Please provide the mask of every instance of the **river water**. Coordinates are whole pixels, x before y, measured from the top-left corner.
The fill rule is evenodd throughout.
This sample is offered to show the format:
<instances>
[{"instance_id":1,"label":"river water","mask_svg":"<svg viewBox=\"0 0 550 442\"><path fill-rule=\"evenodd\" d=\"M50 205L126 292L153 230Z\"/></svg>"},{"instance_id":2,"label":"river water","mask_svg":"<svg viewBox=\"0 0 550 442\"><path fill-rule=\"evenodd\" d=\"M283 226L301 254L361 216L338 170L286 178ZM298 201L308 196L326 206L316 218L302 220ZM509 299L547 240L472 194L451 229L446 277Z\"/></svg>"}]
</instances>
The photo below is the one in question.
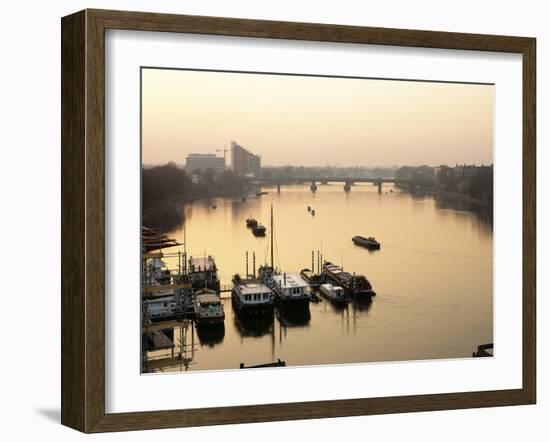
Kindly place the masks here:
<instances>
[{"instance_id":1,"label":"river water","mask_svg":"<svg viewBox=\"0 0 550 442\"><path fill-rule=\"evenodd\" d=\"M230 285L232 275L246 272L245 252L249 251L249 271L252 272L252 252L256 254L256 266L269 260L269 235L257 239L245 225L245 220L250 214L269 228L271 204L274 210L275 266L289 274L311 266L312 250L349 271L366 275L377 294L370 302L349 303L345 308L334 307L328 300L310 306L310 316L297 320L282 317L277 312L261 324L244 324L234 313L228 292L223 294L226 317L224 329L210 335L189 330L184 349L192 361L191 365L170 367L163 370L184 370L236 369L242 363L253 365L281 359L291 366L304 365L456 358L470 357L477 345L493 342L493 289L492 220L489 213L467 210L451 202L437 200L432 196L414 196L389 185L384 185L382 194L378 194L377 187L369 184L355 185L349 193L343 192L343 184L319 185L316 193L311 192L308 185L283 186L279 194L276 188L262 188L269 194L249 197L244 201L240 198L215 198L189 204L184 207L188 254L193 255L211 255L215 257L222 285ZM357 234L376 237L381 243L381 250L370 252L353 244L351 238ZM183 242L184 230L182 225L167 233ZM180 328L174 331L176 346L180 341ZM316 210L315 217L307 212L308 204Z\"/></svg>"}]
</instances>

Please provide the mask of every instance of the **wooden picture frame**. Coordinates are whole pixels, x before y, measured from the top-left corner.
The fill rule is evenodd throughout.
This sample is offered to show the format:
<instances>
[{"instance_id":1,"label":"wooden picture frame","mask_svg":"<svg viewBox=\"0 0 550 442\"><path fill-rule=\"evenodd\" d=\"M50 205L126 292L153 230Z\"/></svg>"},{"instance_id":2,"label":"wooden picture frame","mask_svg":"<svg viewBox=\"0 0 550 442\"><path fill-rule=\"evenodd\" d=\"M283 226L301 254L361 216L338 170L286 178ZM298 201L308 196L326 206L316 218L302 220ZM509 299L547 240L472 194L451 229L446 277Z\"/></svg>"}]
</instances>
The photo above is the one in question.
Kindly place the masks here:
<instances>
[{"instance_id":1,"label":"wooden picture frame","mask_svg":"<svg viewBox=\"0 0 550 442\"><path fill-rule=\"evenodd\" d=\"M536 266L536 41L532 38L302 23L98 10L85 10L62 18L62 304L62 424L84 432L97 432L300 419L530 404L536 401L536 311L535 300ZM522 55L523 74L523 385L520 389L308 402L110 414L105 413L105 224L105 29L116 29L316 41L517 53Z\"/></svg>"}]
</instances>

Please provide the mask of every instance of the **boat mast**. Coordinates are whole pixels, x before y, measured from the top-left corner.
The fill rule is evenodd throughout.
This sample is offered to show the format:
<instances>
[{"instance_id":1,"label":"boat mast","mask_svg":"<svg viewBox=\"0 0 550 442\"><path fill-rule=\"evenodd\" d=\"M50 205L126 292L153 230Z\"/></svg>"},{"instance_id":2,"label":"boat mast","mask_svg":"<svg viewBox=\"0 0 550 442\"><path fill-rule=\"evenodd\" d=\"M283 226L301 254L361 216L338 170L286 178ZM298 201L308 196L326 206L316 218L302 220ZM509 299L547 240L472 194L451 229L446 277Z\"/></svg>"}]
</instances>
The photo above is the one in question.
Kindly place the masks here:
<instances>
[{"instance_id":1,"label":"boat mast","mask_svg":"<svg viewBox=\"0 0 550 442\"><path fill-rule=\"evenodd\" d=\"M271 266L272 270L274 270L273 243L273 204L271 204L271 226L270 230L271 236L270 234L271 246Z\"/></svg>"}]
</instances>

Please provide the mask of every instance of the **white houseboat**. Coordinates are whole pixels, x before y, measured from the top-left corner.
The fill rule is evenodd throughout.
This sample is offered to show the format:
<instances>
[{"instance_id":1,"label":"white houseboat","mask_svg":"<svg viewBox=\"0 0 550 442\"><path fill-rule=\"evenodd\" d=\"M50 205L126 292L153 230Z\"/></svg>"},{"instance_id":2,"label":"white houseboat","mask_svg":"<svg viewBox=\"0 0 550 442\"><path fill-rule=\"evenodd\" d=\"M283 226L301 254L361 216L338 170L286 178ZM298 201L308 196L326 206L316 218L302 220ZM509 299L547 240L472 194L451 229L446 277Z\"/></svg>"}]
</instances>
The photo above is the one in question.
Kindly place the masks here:
<instances>
[{"instance_id":1,"label":"white houseboat","mask_svg":"<svg viewBox=\"0 0 550 442\"><path fill-rule=\"evenodd\" d=\"M275 274L270 277L268 284L273 291L277 299L284 307L300 309L309 307L311 289L307 282L298 274L285 273L281 274Z\"/></svg>"},{"instance_id":2,"label":"white houseboat","mask_svg":"<svg viewBox=\"0 0 550 442\"><path fill-rule=\"evenodd\" d=\"M194 303L195 321L197 325L222 324L225 318L224 308L219 295L214 290L208 289L200 289L194 293Z\"/></svg>"},{"instance_id":3,"label":"white houseboat","mask_svg":"<svg viewBox=\"0 0 550 442\"><path fill-rule=\"evenodd\" d=\"M274 296L270 288L263 284L261 280L255 278L251 279L242 279L238 274L233 278L232 301L237 312L242 313L258 314L267 313L273 311Z\"/></svg>"}]
</instances>

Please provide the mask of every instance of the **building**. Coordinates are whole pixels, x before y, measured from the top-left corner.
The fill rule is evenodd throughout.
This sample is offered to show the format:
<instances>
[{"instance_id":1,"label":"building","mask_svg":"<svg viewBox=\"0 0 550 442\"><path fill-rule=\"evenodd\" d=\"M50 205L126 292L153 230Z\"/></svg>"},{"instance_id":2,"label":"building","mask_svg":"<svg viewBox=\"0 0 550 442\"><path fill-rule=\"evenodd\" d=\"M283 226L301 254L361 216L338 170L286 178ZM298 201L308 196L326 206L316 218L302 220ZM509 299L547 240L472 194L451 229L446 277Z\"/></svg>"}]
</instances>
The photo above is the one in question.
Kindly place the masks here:
<instances>
[{"instance_id":1,"label":"building","mask_svg":"<svg viewBox=\"0 0 550 442\"><path fill-rule=\"evenodd\" d=\"M210 169L217 174L222 174L225 170L225 159L222 157L218 157L214 154L206 154L194 153L188 155L186 158L185 172L189 174L194 174L197 170L203 173L207 170Z\"/></svg>"},{"instance_id":2,"label":"building","mask_svg":"<svg viewBox=\"0 0 550 442\"><path fill-rule=\"evenodd\" d=\"M261 157L252 153L238 144L234 140L231 143L231 165L232 169L237 175L242 176L259 177L261 172Z\"/></svg>"}]
</instances>

